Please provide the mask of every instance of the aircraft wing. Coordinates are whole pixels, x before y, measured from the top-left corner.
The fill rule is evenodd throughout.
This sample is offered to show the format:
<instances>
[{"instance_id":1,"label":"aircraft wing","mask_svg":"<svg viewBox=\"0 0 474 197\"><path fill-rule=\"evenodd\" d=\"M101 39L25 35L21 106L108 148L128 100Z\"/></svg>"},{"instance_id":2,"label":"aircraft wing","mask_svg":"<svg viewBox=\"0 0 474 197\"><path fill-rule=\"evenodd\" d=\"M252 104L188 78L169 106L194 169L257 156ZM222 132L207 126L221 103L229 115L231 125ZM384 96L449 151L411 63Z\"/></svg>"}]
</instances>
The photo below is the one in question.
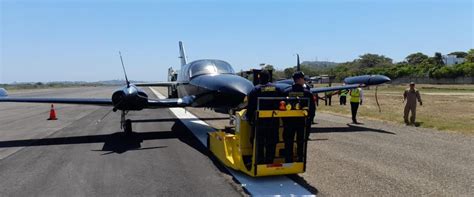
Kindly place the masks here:
<instances>
[{"instance_id":1,"label":"aircraft wing","mask_svg":"<svg viewBox=\"0 0 474 197\"><path fill-rule=\"evenodd\" d=\"M0 87L0 102L11 102L34 103L62 104L70 104L89 105L106 106L110 106L114 107L114 103L113 103L111 98L40 98L18 97L9 97L8 92L4 89ZM182 107L191 106L194 100L195 96L187 96L182 98L162 99L156 99L144 98L148 100L147 104L144 108L159 108L178 107Z\"/></svg>"},{"instance_id":2,"label":"aircraft wing","mask_svg":"<svg viewBox=\"0 0 474 197\"><path fill-rule=\"evenodd\" d=\"M12 97L0 97L0 102L12 102L35 103L39 103L62 104L74 104L87 105L108 106L113 106L113 103L111 99L101 98L34 98ZM151 99L148 100L148 108L156 108L177 107L184 107L189 106L193 103L191 98L177 98L175 99L159 99L155 100Z\"/></svg>"},{"instance_id":3,"label":"aircraft wing","mask_svg":"<svg viewBox=\"0 0 474 197\"><path fill-rule=\"evenodd\" d=\"M0 97L0 102L15 102L36 103L44 103L65 104L77 104L90 105L109 106L113 106L112 100L111 99L89 98L37 98L15 97L10 97L6 96L8 97Z\"/></svg>"},{"instance_id":4,"label":"aircraft wing","mask_svg":"<svg viewBox=\"0 0 474 197\"><path fill-rule=\"evenodd\" d=\"M73 104L86 105L109 106L114 106L112 100L107 98L36 98L16 97L0 96L0 102L14 102L33 103L37 103L60 104ZM169 99L148 99L148 105L144 108L159 108L178 107L182 107L191 106L192 103L195 97L189 97Z\"/></svg>"},{"instance_id":5,"label":"aircraft wing","mask_svg":"<svg viewBox=\"0 0 474 197\"><path fill-rule=\"evenodd\" d=\"M18 97L9 97L7 92L4 88L0 88L0 102L14 102L35 103L45 103L66 104L79 104L90 105L109 106L113 106L113 104L111 99L92 98L40 98Z\"/></svg>"},{"instance_id":6,"label":"aircraft wing","mask_svg":"<svg viewBox=\"0 0 474 197\"><path fill-rule=\"evenodd\" d=\"M162 82L146 83L137 83L133 84L136 86L145 87L169 87L169 86L185 84L186 83L180 82L172 81L174 82Z\"/></svg>"},{"instance_id":7,"label":"aircraft wing","mask_svg":"<svg viewBox=\"0 0 474 197\"><path fill-rule=\"evenodd\" d=\"M346 89L352 89L357 88L362 86L359 84L351 84L353 85L338 86L328 87L312 88L310 90L311 93L319 93L323 92L336 91Z\"/></svg>"},{"instance_id":8,"label":"aircraft wing","mask_svg":"<svg viewBox=\"0 0 474 197\"><path fill-rule=\"evenodd\" d=\"M359 76L349 77L344 79L344 83L347 85L341 86L326 87L316 88L311 88L310 92L314 93L318 93L332 91L336 91L346 89L351 89L373 85L377 85L385 83L390 81L391 79L383 75L361 75L363 76Z\"/></svg>"}]
</instances>

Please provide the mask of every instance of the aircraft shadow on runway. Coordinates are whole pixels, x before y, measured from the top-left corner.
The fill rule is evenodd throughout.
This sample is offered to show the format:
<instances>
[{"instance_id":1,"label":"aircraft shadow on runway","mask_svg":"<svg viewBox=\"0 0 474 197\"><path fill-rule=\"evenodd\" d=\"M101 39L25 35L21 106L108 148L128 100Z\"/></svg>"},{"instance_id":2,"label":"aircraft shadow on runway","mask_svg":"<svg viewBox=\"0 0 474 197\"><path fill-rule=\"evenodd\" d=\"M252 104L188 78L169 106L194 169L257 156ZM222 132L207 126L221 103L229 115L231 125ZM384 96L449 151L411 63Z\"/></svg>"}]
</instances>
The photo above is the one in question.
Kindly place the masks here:
<instances>
[{"instance_id":1,"label":"aircraft shadow on runway","mask_svg":"<svg viewBox=\"0 0 474 197\"><path fill-rule=\"evenodd\" d=\"M36 139L25 139L4 141L0 141L0 148L23 147L48 146L55 145L80 144L99 143L104 143L103 147L99 150L90 150L93 151L106 152L102 155L106 155L114 153L120 154L128 151L156 149L161 148L166 148L166 146L141 147L142 142L146 140L169 139L178 139L183 142L202 153L207 155L206 150L178 119L168 119L175 122L170 131L151 131L145 132L135 131L128 135L121 131L115 132L110 134L94 135L59 137ZM152 122L155 120L138 120L142 122ZM160 122L164 121L163 118L155 121Z\"/></svg>"},{"instance_id":2,"label":"aircraft shadow on runway","mask_svg":"<svg viewBox=\"0 0 474 197\"><path fill-rule=\"evenodd\" d=\"M392 132L379 129L374 129L366 127L351 125L353 124L347 124L347 127L335 127L315 128L311 128L311 129L310 133L333 133L357 132L374 132L378 133L387 134L396 135L396 134Z\"/></svg>"}]
</instances>

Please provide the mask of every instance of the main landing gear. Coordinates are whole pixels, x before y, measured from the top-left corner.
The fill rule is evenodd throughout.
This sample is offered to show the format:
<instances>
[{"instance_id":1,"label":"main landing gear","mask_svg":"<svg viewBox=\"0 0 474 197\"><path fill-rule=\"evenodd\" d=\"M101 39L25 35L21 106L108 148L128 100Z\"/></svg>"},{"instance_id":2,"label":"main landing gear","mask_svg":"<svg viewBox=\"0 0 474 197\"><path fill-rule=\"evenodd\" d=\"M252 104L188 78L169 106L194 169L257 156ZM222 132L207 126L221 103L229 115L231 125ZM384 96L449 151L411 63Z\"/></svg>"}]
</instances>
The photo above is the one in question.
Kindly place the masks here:
<instances>
[{"instance_id":1,"label":"main landing gear","mask_svg":"<svg viewBox=\"0 0 474 197\"><path fill-rule=\"evenodd\" d=\"M132 121L130 119L126 119L126 115L128 114L128 111L122 111L121 116L121 129L123 129L126 135L127 134L131 134L132 132Z\"/></svg>"},{"instance_id":2,"label":"main landing gear","mask_svg":"<svg viewBox=\"0 0 474 197\"><path fill-rule=\"evenodd\" d=\"M233 109L229 109L228 113L229 115L229 124L230 126L234 126L235 124L236 117L235 114L235 110Z\"/></svg>"}]
</instances>

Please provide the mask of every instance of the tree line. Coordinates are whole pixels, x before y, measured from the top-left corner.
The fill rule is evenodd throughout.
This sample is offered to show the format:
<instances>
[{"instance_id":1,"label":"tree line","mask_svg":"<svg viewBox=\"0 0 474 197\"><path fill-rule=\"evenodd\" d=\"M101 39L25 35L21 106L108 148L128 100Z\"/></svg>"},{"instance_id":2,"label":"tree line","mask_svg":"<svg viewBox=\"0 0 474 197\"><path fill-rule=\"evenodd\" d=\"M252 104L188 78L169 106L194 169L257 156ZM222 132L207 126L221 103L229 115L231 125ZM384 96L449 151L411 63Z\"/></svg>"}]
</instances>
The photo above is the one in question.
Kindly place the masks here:
<instances>
[{"instance_id":1,"label":"tree line","mask_svg":"<svg viewBox=\"0 0 474 197\"><path fill-rule=\"evenodd\" d=\"M322 68L314 67L302 64L301 69L306 75L313 76L327 74L336 76L337 81L350 76L370 74L382 74L394 79L401 77L420 77L441 78L474 77L474 49L470 49L468 52L460 51L449 53L449 55L453 55L459 58L463 58L467 61L457 64L448 66L444 63L442 53L436 52L433 56L429 56L420 52L414 53L407 56L404 61L394 63L392 59L383 55L374 54L368 53L360 56L352 61L341 63L334 67L326 68ZM283 70L275 70L272 65L268 65L265 69L273 69L273 74L275 79L288 78L296 71L296 66L290 67Z\"/></svg>"}]
</instances>

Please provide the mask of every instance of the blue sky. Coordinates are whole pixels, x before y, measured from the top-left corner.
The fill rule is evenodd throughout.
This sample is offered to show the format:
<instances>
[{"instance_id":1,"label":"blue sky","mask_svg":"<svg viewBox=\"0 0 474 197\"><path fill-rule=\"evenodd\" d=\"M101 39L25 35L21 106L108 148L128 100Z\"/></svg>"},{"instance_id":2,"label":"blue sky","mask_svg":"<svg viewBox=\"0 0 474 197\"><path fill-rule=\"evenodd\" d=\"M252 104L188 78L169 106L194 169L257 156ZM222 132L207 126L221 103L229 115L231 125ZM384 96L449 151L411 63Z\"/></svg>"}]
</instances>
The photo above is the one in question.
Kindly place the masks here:
<instances>
[{"instance_id":1,"label":"blue sky","mask_svg":"<svg viewBox=\"0 0 474 197\"><path fill-rule=\"evenodd\" d=\"M64 0L25 1L1 0L1 30L0 83L48 81L93 81L123 78L118 51L122 51L130 80L166 81L166 71L169 66L179 68L178 41L183 40L189 59L212 58L227 60L237 70L254 68L260 63L272 64L281 69L295 64L295 53L299 53L303 60L326 60L340 62L352 60L365 53L382 54L401 62L408 54L418 51L430 55L437 51L445 53L473 48L473 4L471 0L432 1L426 0L408 0L282 1L121 1Z\"/></svg>"}]
</instances>

